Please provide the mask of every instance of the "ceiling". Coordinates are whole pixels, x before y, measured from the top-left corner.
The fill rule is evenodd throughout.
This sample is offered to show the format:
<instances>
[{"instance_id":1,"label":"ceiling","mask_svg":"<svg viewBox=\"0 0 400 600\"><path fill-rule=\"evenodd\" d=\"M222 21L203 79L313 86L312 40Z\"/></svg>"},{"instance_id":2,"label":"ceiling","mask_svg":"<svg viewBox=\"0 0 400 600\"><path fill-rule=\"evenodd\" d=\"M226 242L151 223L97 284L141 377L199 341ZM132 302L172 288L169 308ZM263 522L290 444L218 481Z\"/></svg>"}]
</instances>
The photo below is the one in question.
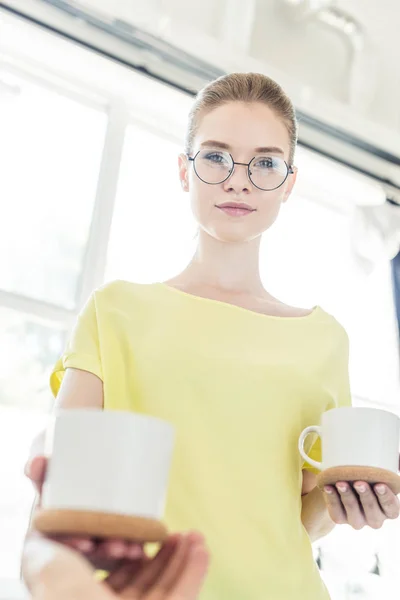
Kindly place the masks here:
<instances>
[{"instance_id":1,"label":"ceiling","mask_svg":"<svg viewBox=\"0 0 400 600\"><path fill-rule=\"evenodd\" d=\"M186 50L227 70L246 70L259 69L277 76L286 87L300 87L303 100L325 97L350 106L370 121L400 132L400 0L284 0L201 0L149 0L145 3L129 0L81 0L78 4L101 13L111 19L116 18L144 28Z\"/></svg>"},{"instance_id":2,"label":"ceiling","mask_svg":"<svg viewBox=\"0 0 400 600\"><path fill-rule=\"evenodd\" d=\"M292 100L298 112L302 143L364 172L380 178L389 197L400 201L400 37L400 0L234 0L110 0L8 0L0 4L8 10L60 33L91 48L96 48L106 56L113 56L122 64L133 65L164 81L169 81L181 89L195 91L218 73L238 71L257 71L269 75L281 84ZM28 48L15 47L13 52L26 54L24 60L31 60ZM52 53L42 59L45 64L52 62ZM50 70L61 69L60 65L49 65ZM3 19L3 32L8 26Z\"/></svg>"}]
</instances>

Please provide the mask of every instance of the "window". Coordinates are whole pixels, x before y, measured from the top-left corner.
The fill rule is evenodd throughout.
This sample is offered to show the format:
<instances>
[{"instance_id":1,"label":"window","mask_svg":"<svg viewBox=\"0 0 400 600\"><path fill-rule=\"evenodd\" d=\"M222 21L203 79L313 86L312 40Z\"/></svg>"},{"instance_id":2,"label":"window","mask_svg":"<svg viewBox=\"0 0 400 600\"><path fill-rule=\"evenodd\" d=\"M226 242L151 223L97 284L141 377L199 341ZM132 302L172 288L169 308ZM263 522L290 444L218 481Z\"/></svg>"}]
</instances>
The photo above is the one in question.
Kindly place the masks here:
<instances>
[{"instance_id":1,"label":"window","mask_svg":"<svg viewBox=\"0 0 400 600\"><path fill-rule=\"evenodd\" d=\"M47 324L19 312L0 307L0 406L25 408L29 410L33 409L47 412L51 407L51 394L49 389L48 374L63 350L66 338L66 331L51 323Z\"/></svg>"},{"instance_id":2,"label":"window","mask_svg":"<svg viewBox=\"0 0 400 600\"><path fill-rule=\"evenodd\" d=\"M92 216L107 121L106 113L69 97L62 90L56 91L0 69L0 163L3 167L0 182L0 201L3 208L0 223L0 253L4 259L0 263L0 289L12 292L71 309L75 309L84 254Z\"/></svg>"},{"instance_id":3,"label":"window","mask_svg":"<svg viewBox=\"0 0 400 600\"><path fill-rule=\"evenodd\" d=\"M365 203L380 205L383 192L368 182L353 177L351 194L348 189L349 171L332 163L325 165L325 178L320 182L319 160L310 153L300 149L298 153L299 177L299 188L295 187L292 194L273 228L265 235L262 271L267 288L271 288L277 296L292 304L307 307L318 304L336 317L347 330L350 340L350 372L352 392L356 398L381 405L391 405L395 411L400 393L399 359L391 276L389 259L380 261L371 272L365 270L353 247L353 217L355 209L354 198L362 198ZM327 180L330 186L325 188Z\"/></svg>"},{"instance_id":4,"label":"window","mask_svg":"<svg viewBox=\"0 0 400 600\"><path fill-rule=\"evenodd\" d=\"M0 255L0 379L0 450L3 458L0 462L0 477L4 484L0 502L0 579L19 578L19 558L34 491L22 473L33 437L44 427L52 401L48 382L51 369L63 350L69 326L79 308L78 304L85 257L94 207L107 123L107 112L70 96L62 87L56 90L48 83L11 70L0 69L0 163L3 167L0 182Z\"/></svg>"},{"instance_id":5,"label":"window","mask_svg":"<svg viewBox=\"0 0 400 600\"><path fill-rule=\"evenodd\" d=\"M182 270L189 261L194 247L194 239L196 228L190 209L188 194L183 193L179 182L178 171L178 156L183 146L177 142L164 136L162 130L155 132L145 127L131 124L127 130L123 153L114 215L111 232L106 273L106 280L121 278L141 282L161 281Z\"/></svg>"}]
</instances>

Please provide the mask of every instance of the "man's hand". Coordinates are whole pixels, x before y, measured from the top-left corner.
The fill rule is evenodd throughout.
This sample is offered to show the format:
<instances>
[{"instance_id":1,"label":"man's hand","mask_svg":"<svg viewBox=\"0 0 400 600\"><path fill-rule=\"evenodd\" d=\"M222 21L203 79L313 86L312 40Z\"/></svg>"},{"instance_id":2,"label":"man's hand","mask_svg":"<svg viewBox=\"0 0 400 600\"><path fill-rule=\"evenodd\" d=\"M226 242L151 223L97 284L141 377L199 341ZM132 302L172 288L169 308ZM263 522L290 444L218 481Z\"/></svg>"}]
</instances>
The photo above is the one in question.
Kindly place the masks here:
<instances>
[{"instance_id":1,"label":"man's hand","mask_svg":"<svg viewBox=\"0 0 400 600\"><path fill-rule=\"evenodd\" d=\"M153 559L144 556L141 561L134 562L126 560L112 573L106 581L101 583L93 578L93 569L87 560L75 550L54 542L34 533L28 537L24 547L22 564L24 578L32 595L33 600L107 600L195 600L200 592L208 567L208 556L202 536L196 533L171 536Z\"/></svg>"},{"instance_id":2,"label":"man's hand","mask_svg":"<svg viewBox=\"0 0 400 600\"><path fill-rule=\"evenodd\" d=\"M400 512L400 503L398 497L384 484L377 484L372 487L367 482L357 481L353 486L347 482L339 482L334 486L325 486L324 491L324 497L330 517L335 524L348 524L355 529L359 530L366 526L368 526L374 529L379 529L387 519L398 519Z\"/></svg>"}]
</instances>

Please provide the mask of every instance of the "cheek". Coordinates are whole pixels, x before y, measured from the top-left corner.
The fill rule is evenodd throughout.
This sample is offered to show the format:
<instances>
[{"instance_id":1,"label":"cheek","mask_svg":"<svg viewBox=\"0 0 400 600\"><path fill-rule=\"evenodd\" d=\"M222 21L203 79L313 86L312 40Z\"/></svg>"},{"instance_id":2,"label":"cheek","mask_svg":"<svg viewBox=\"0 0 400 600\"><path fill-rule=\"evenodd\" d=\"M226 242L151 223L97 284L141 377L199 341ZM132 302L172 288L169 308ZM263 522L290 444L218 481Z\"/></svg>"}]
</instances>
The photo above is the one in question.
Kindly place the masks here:
<instances>
[{"instance_id":1,"label":"cheek","mask_svg":"<svg viewBox=\"0 0 400 600\"><path fill-rule=\"evenodd\" d=\"M283 201L284 193L279 191L280 192L272 192L263 194L259 199L257 204L259 209L259 216L263 223L271 225L274 223L279 214Z\"/></svg>"},{"instance_id":2,"label":"cheek","mask_svg":"<svg viewBox=\"0 0 400 600\"><path fill-rule=\"evenodd\" d=\"M196 216L204 216L208 215L218 201L218 186L209 185L202 182L196 177L196 180L191 179L190 184L190 197L192 210Z\"/></svg>"}]
</instances>

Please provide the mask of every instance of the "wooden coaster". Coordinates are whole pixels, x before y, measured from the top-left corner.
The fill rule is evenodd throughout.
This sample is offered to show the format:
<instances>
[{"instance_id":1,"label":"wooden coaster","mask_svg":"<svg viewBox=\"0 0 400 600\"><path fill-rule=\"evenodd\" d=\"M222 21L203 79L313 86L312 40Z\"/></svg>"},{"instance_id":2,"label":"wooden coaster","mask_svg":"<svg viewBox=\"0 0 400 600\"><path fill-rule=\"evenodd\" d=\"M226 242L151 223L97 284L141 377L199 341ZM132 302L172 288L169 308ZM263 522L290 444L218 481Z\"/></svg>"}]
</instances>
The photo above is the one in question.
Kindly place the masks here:
<instances>
[{"instance_id":1,"label":"wooden coaster","mask_svg":"<svg viewBox=\"0 0 400 600\"><path fill-rule=\"evenodd\" d=\"M33 527L42 533L49 535L80 535L104 538L121 538L126 540L142 542L163 542L168 534L167 528L162 522L148 518L88 511L39 509L33 518Z\"/></svg>"},{"instance_id":2,"label":"wooden coaster","mask_svg":"<svg viewBox=\"0 0 400 600\"><path fill-rule=\"evenodd\" d=\"M357 481L363 481L372 484L382 483L387 485L391 489L395 495L400 494L400 476L392 471L374 467L356 466L345 466L341 467L336 467L328 468L317 475L317 485L321 490L326 485L335 485L337 482L342 481L353 483Z\"/></svg>"}]
</instances>

